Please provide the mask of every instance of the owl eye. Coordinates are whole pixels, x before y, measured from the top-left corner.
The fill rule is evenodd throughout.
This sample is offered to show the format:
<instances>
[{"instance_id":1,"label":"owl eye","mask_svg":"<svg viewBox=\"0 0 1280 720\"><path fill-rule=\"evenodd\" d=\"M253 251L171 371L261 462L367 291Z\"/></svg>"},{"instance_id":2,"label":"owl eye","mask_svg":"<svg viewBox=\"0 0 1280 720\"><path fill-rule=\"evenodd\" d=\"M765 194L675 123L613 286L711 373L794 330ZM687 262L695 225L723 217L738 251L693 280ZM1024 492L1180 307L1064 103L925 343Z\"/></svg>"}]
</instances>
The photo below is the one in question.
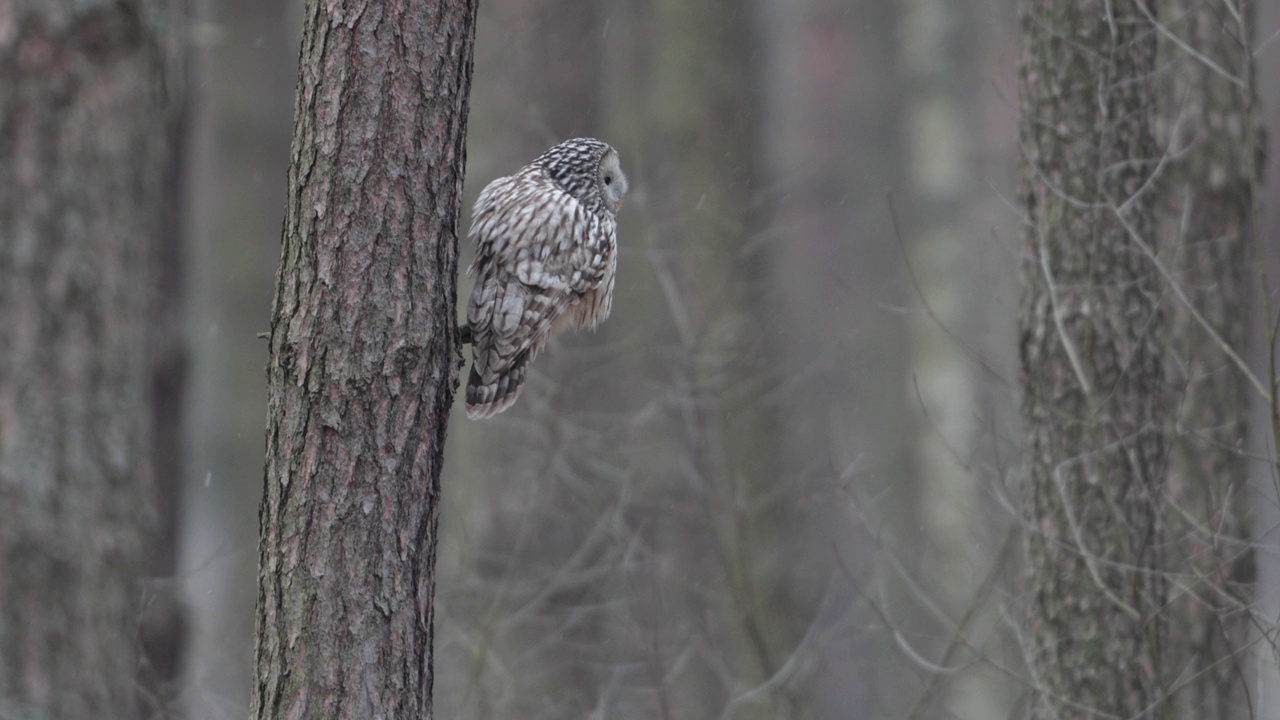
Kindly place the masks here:
<instances>
[{"instance_id":1,"label":"owl eye","mask_svg":"<svg viewBox=\"0 0 1280 720\"><path fill-rule=\"evenodd\" d=\"M604 178L604 183L607 185L611 185L613 179L611 175L606 175Z\"/></svg>"}]
</instances>

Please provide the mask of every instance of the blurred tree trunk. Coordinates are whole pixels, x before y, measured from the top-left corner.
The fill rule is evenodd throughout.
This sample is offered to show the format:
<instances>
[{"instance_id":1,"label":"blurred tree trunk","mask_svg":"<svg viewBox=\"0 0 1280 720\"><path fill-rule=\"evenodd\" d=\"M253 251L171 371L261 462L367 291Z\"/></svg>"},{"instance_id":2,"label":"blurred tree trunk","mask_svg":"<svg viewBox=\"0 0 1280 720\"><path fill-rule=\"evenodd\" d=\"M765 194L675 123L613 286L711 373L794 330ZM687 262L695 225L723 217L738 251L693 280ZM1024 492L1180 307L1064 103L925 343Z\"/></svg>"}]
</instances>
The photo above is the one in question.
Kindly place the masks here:
<instances>
[{"instance_id":1,"label":"blurred tree trunk","mask_svg":"<svg viewBox=\"0 0 1280 720\"><path fill-rule=\"evenodd\" d=\"M185 28L189 22L187 0L170 0L178 19L175 30L179 46L171 58L169 77L183 93L181 100L175 98L166 132L168 159L163 181L167 193L160 232L154 236L150 251L152 274L149 302L151 419L153 430L151 460L155 481L157 524L149 550L147 591L143 603L140 679L140 718L166 718L178 715L179 684L186 660L189 612L185 604L182 584L177 579L182 499L187 460L185 407L190 352L186 341L185 212L187 155L185 151L190 103L184 98L189 76Z\"/></svg>"},{"instance_id":2,"label":"blurred tree trunk","mask_svg":"<svg viewBox=\"0 0 1280 720\"><path fill-rule=\"evenodd\" d=\"M515 38L519 62L510 69L519 84L518 90L531 111L519 127L522 146L537 155L551 145L565 139L584 136L595 137L602 135L600 99L603 64L600 59L603 43L601 28L601 2L584 3L576 0L543 0L534 4L517 0L507 3L513 26L522 30Z\"/></svg>"},{"instance_id":3,"label":"blurred tree trunk","mask_svg":"<svg viewBox=\"0 0 1280 720\"><path fill-rule=\"evenodd\" d=\"M981 401L987 363L981 338L992 320L983 305L994 301L1000 288L983 277L989 254L980 247L990 229L977 221L992 190L982 179L983 84L989 82L982 49L994 43L1000 30L991 26L992 11L974 0L905 0L899 3L904 103L902 129L905 145L905 193L890 189L901 236L896 238L908 255L913 311L902 317L911 342L910 377L905 389L915 420L910 429L914 449L916 516L895 531L900 556L920 558L916 580L946 617L977 622L984 615L972 609L989 590L989 569L1009 530L1003 522L985 522L983 467L993 463L994 422L977 419L997 412ZM1002 715L997 680L975 665L970 672L931 675L913 705L915 712L942 714L944 706L961 717L994 717ZM922 629L917 646L949 667L962 645L954 639L956 628L929 612L912 618L899 610L893 615ZM909 596L902 605L916 605L920 599Z\"/></svg>"},{"instance_id":4,"label":"blurred tree trunk","mask_svg":"<svg viewBox=\"0 0 1280 720\"><path fill-rule=\"evenodd\" d=\"M152 253L172 227L169 208L176 198L167 181L173 160L180 81L178 3L160 2L24 2L5 6L0 41L0 272L0 716L66 718L125 718L137 716L139 627L156 511L153 482L150 317Z\"/></svg>"},{"instance_id":5,"label":"blurred tree trunk","mask_svg":"<svg viewBox=\"0 0 1280 720\"><path fill-rule=\"evenodd\" d=\"M1028 435L1028 486L1026 490L1030 612L1025 633L1037 718L1142 717L1161 699L1164 586L1160 514L1165 457L1161 290L1155 268L1138 243L1155 243L1151 192L1144 186L1160 158L1154 142L1156 32L1135 0L1053 3L1025 0L1020 5L1024 49L1020 79L1024 222L1023 295L1019 319L1025 429Z\"/></svg>"},{"instance_id":6,"label":"blurred tree trunk","mask_svg":"<svg viewBox=\"0 0 1280 720\"><path fill-rule=\"evenodd\" d=\"M283 248L270 339L266 490L261 507L262 531L252 716L259 718L431 717L435 565L442 451L457 377L456 308L457 236L476 5L475 0L441 0L403 5L310 2L306 4Z\"/></svg>"},{"instance_id":7,"label":"blurred tree trunk","mask_svg":"<svg viewBox=\"0 0 1280 720\"><path fill-rule=\"evenodd\" d=\"M762 72L758 13L754 3L720 0L693 3L665 0L654 8L654 42L664 50L657 54L647 110L651 136L645 147L656 151L661 192L655 195L657 213L668 221L660 247L672 257L671 270L681 306L670 308L682 357L677 392L688 401L678 408L686 456L711 535L702 527L690 528L690 546L705 548L695 555L714 564L710 567L688 566L689 577L719 576L724 584L710 611L728 621L716 629L724 634L726 669L733 674L710 694L713 699L743 683L752 688L773 678L787 660L806 624L789 609L783 528L787 504L778 490L779 479L773 334L768 330L772 317L765 291L759 188L763 156L759 135ZM796 712L784 685L752 702L745 717L787 718ZM714 700L704 697L710 712L719 712ZM707 601L699 597L689 599L693 608Z\"/></svg>"},{"instance_id":8,"label":"blurred tree trunk","mask_svg":"<svg viewBox=\"0 0 1280 720\"><path fill-rule=\"evenodd\" d=\"M912 432L911 349L900 308L913 301L886 200L891 192L897 198L907 176L907 78L903 62L905 3L866 0L764 0L767 93L756 155L768 157L768 169L754 199L768 215L750 240L767 256L768 291L763 316L775 319L767 335L779 388L774 392L780 475L791 508L805 508L805 518L787 521L787 541L802 552L784 551L784 580L791 604L789 618L801 620L821 602L848 599L855 627L864 628L884 624L847 579L861 584L864 573L901 559L912 566L921 524ZM920 686L913 668L905 667L891 634L860 632L839 652L825 652L816 680L818 703L859 707L871 715L900 716ZM892 606L897 627L914 628L920 615L914 591L889 579L880 597ZM832 550L842 560L832 576Z\"/></svg>"},{"instance_id":9,"label":"blurred tree trunk","mask_svg":"<svg viewBox=\"0 0 1280 720\"><path fill-rule=\"evenodd\" d=\"M1247 445L1250 392L1247 377L1222 348L1223 343L1243 357L1251 313L1255 191L1261 176L1262 140L1257 113L1253 50L1255 2L1162 0L1162 17L1168 18L1168 34L1161 37L1162 64L1173 68L1171 84L1164 94L1161 119L1168 151L1175 159L1161 185L1163 237L1180 238L1175 277L1202 319L1196 319L1183 303L1172 303L1171 331L1177 362L1169 364L1171 386L1182 390L1170 478L1169 537L1186 539L1178 547L1177 618L1170 667L1183 671L1187 694L1177 704L1179 717L1224 720L1250 715L1247 680L1254 672L1243 651L1249 641L1256 564L1250 530Z\"/></svg>"},{"instance_id":10,"label":"blurred tree trunk","mask_svg":"<svg viewBox=\"0 0 1280 720\"><path fill-rule=\"evenodd\" d=\"M756 82L766 89L751 160L764 164L752 198L757 216L747 246L764 256L767 292L757 294L761 337L772 355L771 396L779 485L773 486L793 514L775 525L787 530L771 541L783 558L779 586L786 589L787 606L778 606L791 623L790 635L824 603L849 604L852 626L881 625L846 579L857 581L884 548L881 539L920 536L912 478L910 403L904 401L911 362L901 314L891 310L909 302L900 246L893 233L885 197L903 186L905 158L902 4L870 0L760 0L764 63ZM838 651L825 650L813 676L815 705L856 706L871 714L900 715L919 682L894 661L899 656L887 634L860 632ZM899 621L912 611L891 581L882 586ZM852 508L869 495L875 508L864 515Z\"/></svg>"}]
</instances>

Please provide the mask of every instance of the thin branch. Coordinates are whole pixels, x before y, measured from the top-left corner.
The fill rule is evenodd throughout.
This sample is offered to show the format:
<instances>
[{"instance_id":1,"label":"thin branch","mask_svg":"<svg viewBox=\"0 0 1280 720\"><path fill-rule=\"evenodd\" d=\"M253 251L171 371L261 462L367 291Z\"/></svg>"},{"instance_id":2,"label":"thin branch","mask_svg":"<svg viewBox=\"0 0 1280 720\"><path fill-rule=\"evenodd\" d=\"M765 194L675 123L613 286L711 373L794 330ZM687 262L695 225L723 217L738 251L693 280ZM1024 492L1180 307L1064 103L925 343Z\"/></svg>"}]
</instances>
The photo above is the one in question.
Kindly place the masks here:
<instances>
[{"instance_id":1,"label":"thin branch","mask_svg":"<svg viewBox=\"0 0 1280 720\"><path fill-rule=\"evenodd\" d=\"M1065 489L1065 483L1061 476L1061 469L1069 462L1074 462L1080 459L1062 462L1054 469L1053 476L1074 541L1092 579L1099 590L1104 596L1134 620L1141 620L1141 613L1118 596L1106 583L1102 577L1094 557L1085 544L1081 527L1076 517Z\"/></svg>"},{"instance_id":2,"label":"thin branch","mask_svg":"<svg viewBox=\"0 0 1280 720\"><path fill-rule=\"evenodd\" d=\"M1181 49L1190 55L1198 61L1241 89L1248 89L1245 81L1233 75L1226 69L1192 47L1161 23L1155 17L1144 2L1139 2L1135 4L1158 31Z\"/></svg>"},{"instance_id":3,"label":"thin branch","mask_svg":"<svg viewBox=\"0 0 1280 720\"><path fill-rule=\"evenodd\" d=\"M1112 206L1112 211L1130 237L1149 259L1199 325L1205 330L1242 373L1262 398L1271 404L1273 395L1252 371L1244 360L1221 336L1208 320L1203 316L1186 295L1179 284L1159 259L1152 249L1118 209Z\"/></svg>"},{"instance_id":4,"label":"thin branch","mask_svg":"<svg viewBox=\"0 0 1280 720\"><path fill-rule=\"evenodd\" d=\"M1038 242L1036 249L1043 275L1046 281L1055 325L1073 370L1087 398L1092 406L1094 398L1093 387L1084 368L1074 342L1067 332L1059 304L1056 285L1047 254Z\"/></svg>"}]
</instances>

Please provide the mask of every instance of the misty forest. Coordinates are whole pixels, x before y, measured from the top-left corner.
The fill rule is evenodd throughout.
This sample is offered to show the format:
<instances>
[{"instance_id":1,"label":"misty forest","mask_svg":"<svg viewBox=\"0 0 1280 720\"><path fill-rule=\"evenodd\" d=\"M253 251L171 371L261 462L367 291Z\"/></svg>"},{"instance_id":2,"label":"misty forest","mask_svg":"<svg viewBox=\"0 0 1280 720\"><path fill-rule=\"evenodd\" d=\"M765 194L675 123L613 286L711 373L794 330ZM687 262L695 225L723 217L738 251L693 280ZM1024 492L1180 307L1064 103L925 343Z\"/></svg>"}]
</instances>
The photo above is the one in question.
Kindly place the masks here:
<instances>
[{"instance_id":1,"label":"misty forest","mask_svg":"<svg viewBox=\"0 0 1280 720\"><path fill-rule=\"evenodd\" d=\"M0 720L566 719L1233 720L1280 718L1280 224L1280 2L1240 0L0 0Z\"/></svg>"}]
</instances>

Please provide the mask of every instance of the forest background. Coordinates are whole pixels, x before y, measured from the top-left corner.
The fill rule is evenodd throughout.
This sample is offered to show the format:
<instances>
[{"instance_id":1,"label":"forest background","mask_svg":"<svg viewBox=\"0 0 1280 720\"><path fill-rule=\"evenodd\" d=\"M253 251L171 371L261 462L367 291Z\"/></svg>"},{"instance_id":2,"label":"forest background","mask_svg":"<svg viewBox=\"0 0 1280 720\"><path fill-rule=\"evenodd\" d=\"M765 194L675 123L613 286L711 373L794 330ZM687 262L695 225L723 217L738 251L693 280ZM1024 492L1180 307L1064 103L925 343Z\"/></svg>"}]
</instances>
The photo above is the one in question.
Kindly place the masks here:
<instances>
[{"instance_id":1,"label":"forest background","mask_svg":"<svg viewBox=\"0 0 1280 720\"><path fill-rule=\"evenodd\" d=\"M1025 37L1013 2L990 0L601 0L483 0L477 20L462 222L480 189L566 137L597 136L618 148L633 189L619 217L619 275L612 319L597 333L563 338L538 360L518 405L492 421L471 422L455 407L444 462L435 620L435 708L440 717L849 717L1007 717L1030 711L1040 691L1023 622L1028 611L1026 533L1035 531L1022 498L1028 458L1019 357L1025 208L1020 193L1019 62ZM157 437L169 442L156 464L164 537L150 589L174 654L157 667L165 715L199 718L244 718L250 706L267 391L263 374L289 167L303 3L205 0L185 25L184 105L174 181L183 196L163 288L173 386L156 385ZM1168 652L1186 661L1165 674L1172 717L1275 717L1280 711L1280 673L1275 630L1280 611L1279 503L1267 402L1245 391L1211 427L1189 413L1167 427L1169 499L1157 502L1173 535L1251 558L1240 605L1220 605L1204 633L1193 608ZM1194 243L1176 211L1158 221L1171 327L1199 322L1180 316L1174 285L1219 317L1247 319L1238 351L1260 377L1267 378L1268 296L1280 275L1276 164L1270 161L1256 190L1256 228L1244 267L1254 282L1264 271L1272 286L1228 295L1182 266ZM1197 76L1207 65L1188 28L1201 8L1234 9L1232 2L1161 4L1155 137L1172 177L1210 131L1195 128ZM1267 159L1280 149L1280 5L1259 2L1251 28L1253 107ZM1179 494L1181 447L1226 447L1232 459L1205 461L1225 476L1202 521ZM1201 370L1175 360L1164 398L1186 409L1194 382L1239 370L1224 358ZM1195 583L1173 570L1170 597L1201 597ZM1160 187L1167 211L1183 191ZM1191 357L1170 340L1168 357Z\"/></svg>"}]
</instances>

